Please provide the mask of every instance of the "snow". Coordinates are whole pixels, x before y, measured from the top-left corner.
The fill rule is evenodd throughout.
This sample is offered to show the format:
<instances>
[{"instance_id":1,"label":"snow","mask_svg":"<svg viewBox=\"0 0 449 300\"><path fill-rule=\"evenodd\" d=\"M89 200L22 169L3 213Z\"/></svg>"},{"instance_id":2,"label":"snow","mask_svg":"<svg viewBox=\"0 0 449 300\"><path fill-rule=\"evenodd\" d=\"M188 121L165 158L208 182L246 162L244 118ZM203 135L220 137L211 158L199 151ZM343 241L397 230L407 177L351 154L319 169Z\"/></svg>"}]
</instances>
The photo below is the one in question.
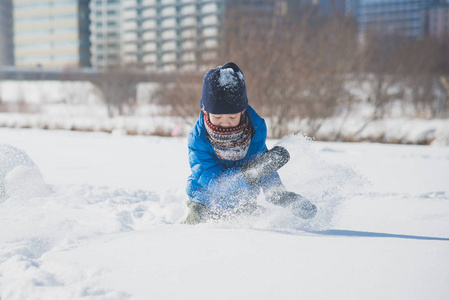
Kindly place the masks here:
<instances>
[{"instance_id":1,"label":"snow","mask_svg":"<svg viewBox=\"0 0 449 300\"><path fill-rule=\"evenodd\" d=\"M241 82L242 80L243 82L243 73L240 71L236 72L231 68L228 68L224 69L220 69L220 74L219 79L218 79L221 86L227 88L233 88L238 84L238 80L236 76L234 75L237 75Z\"/></svg>"},{"instance_id":2,"label":"snow","mask_svg":"<svg viewBox=\"0 0 449 300\"><path fill-rule=\"evenodd\" d=\"M299 135L290 135L279 141L270 139L267 146L282 145L291 153L290 162L280 170L280 176L289 190L303 194L316 204L319 210L315 219L309 221L297 220L288 212L265 202L262 196L257 200L269 210L260 217L210 223L193 226L182 224L186 214L185 180L189 174L186 139L27 129L0 129L0 143L12 146L32 161L1 157L1 171L9 163L5 181L9 183L17 182L15 178L23 178L31 194L14 193L0 205L0 299L329 299L448 299L449 292L449 147L315 142ZM14 176L23 173L23 166L35 166L36 173L29 178ZM45 194L37 187L50 189Z\"/></svg>"}]
</instances>

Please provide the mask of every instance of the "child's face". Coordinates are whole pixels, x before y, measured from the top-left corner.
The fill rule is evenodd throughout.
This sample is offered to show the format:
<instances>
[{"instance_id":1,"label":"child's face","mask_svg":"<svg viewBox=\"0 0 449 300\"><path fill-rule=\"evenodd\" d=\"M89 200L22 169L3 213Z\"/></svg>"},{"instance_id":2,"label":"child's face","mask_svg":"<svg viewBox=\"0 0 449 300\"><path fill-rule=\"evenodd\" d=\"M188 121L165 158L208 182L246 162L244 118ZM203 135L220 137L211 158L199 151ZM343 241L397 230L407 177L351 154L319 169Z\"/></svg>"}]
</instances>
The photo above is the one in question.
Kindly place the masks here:
<instances>
[{"instance_id":1,"label":"child's face","mask_svg":"<svg viewBox=\"0 0 449 300\"><path fill-rule=\"evenodd\" d=\"M212 124L223 128L236 127L240 123L242 112L235 114L209 114L209 119Z\"/></svg>"}]
</instances>

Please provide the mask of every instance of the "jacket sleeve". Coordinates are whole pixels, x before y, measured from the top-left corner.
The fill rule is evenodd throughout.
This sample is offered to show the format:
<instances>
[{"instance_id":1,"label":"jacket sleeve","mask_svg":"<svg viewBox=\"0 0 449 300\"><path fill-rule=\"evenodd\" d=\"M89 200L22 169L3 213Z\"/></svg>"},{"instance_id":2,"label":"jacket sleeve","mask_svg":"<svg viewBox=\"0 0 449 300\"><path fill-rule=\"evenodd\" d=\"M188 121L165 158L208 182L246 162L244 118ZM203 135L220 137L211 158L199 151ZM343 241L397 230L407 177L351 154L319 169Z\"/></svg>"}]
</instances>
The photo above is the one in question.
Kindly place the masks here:
<instances>
[{"instance_id":1,"label":"jacket sleeve","mask_svg":"<svg viewBox=\"0 0 449 300\"><path fill-rule=\"evenodd\" d=\"M261 178L259 182L265 194L270 192L273 190L284 189L284 187L280 178L277 172L268 175Z\"/></svg>"},{"instance_id":2,"label":"jacket sleeve","mask_svg":"<svg viewBox=\"0 0 449 300\"><path fill-rule=\"evenodd\" d=\"M190 135L188 144L189 154L189 162L193 174L201 186L216 194L223 195L228 195L243 189L249 189L251 188L244 179L241 171L239 167L226 168L219 162L211 145L204 138Z\"/></svg>"}]
</instances>

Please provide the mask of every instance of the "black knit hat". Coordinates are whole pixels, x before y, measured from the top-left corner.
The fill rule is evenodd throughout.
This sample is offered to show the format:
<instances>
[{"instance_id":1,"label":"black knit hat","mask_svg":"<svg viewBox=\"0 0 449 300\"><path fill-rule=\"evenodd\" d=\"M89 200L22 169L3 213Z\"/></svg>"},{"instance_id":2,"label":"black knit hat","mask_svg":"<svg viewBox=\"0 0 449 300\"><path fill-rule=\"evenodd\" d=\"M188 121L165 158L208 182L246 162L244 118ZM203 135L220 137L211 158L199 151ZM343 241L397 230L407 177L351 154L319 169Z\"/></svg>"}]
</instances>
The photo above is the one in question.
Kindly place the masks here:
<instances>
[{"instance_id":1,"label":"black knit hat","mask_svg":"<svg viewBox=\"0 0 449 300\"><path fill-rule=\"evenodd\" d=\"M243 73L237 65L232 62L225 63L225 65L209 70L204 77L203 82L202 94L200 102L201 109L212 114L235 114L243 111L248 107L248 102L244 77Z\"/></svg>"}]
</instances>

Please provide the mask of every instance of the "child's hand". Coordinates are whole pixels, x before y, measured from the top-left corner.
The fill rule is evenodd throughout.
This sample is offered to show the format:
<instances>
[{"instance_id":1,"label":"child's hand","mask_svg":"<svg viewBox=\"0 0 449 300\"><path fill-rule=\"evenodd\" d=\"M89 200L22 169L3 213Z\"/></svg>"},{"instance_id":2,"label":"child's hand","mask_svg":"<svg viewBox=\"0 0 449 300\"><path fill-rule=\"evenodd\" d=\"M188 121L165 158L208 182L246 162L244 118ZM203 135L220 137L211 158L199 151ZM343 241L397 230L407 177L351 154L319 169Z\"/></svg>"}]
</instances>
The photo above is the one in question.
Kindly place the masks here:
<instances>
[{"instance_id":1,"label":"child's hand","mask_svg":"<svg viewBox=\"0 0 449 300\"><path fill-rule=\"evenodd\" d=\"M270 150L265 152L254 160L247 163L241 168L244 177L246 181L249 185L254 186L262 177L270 174L277 171L289 161L290 157L288 152L284 147L276 146Z\"/></svg>"},{"instance_id":2,"label":"child's hand","mask_svg":"<svg viewBox=\"0 0 449 300\"><path fill-rule=\"evenodd\" d=\"M316 215L317 211L317 207L304 197L296 193L287 191L279 190L280 191L275 191L267 195L267 200L272 203L286 208L290 210L294 215L304 219L311 219Z\"/></svg>"}]
</instances>

